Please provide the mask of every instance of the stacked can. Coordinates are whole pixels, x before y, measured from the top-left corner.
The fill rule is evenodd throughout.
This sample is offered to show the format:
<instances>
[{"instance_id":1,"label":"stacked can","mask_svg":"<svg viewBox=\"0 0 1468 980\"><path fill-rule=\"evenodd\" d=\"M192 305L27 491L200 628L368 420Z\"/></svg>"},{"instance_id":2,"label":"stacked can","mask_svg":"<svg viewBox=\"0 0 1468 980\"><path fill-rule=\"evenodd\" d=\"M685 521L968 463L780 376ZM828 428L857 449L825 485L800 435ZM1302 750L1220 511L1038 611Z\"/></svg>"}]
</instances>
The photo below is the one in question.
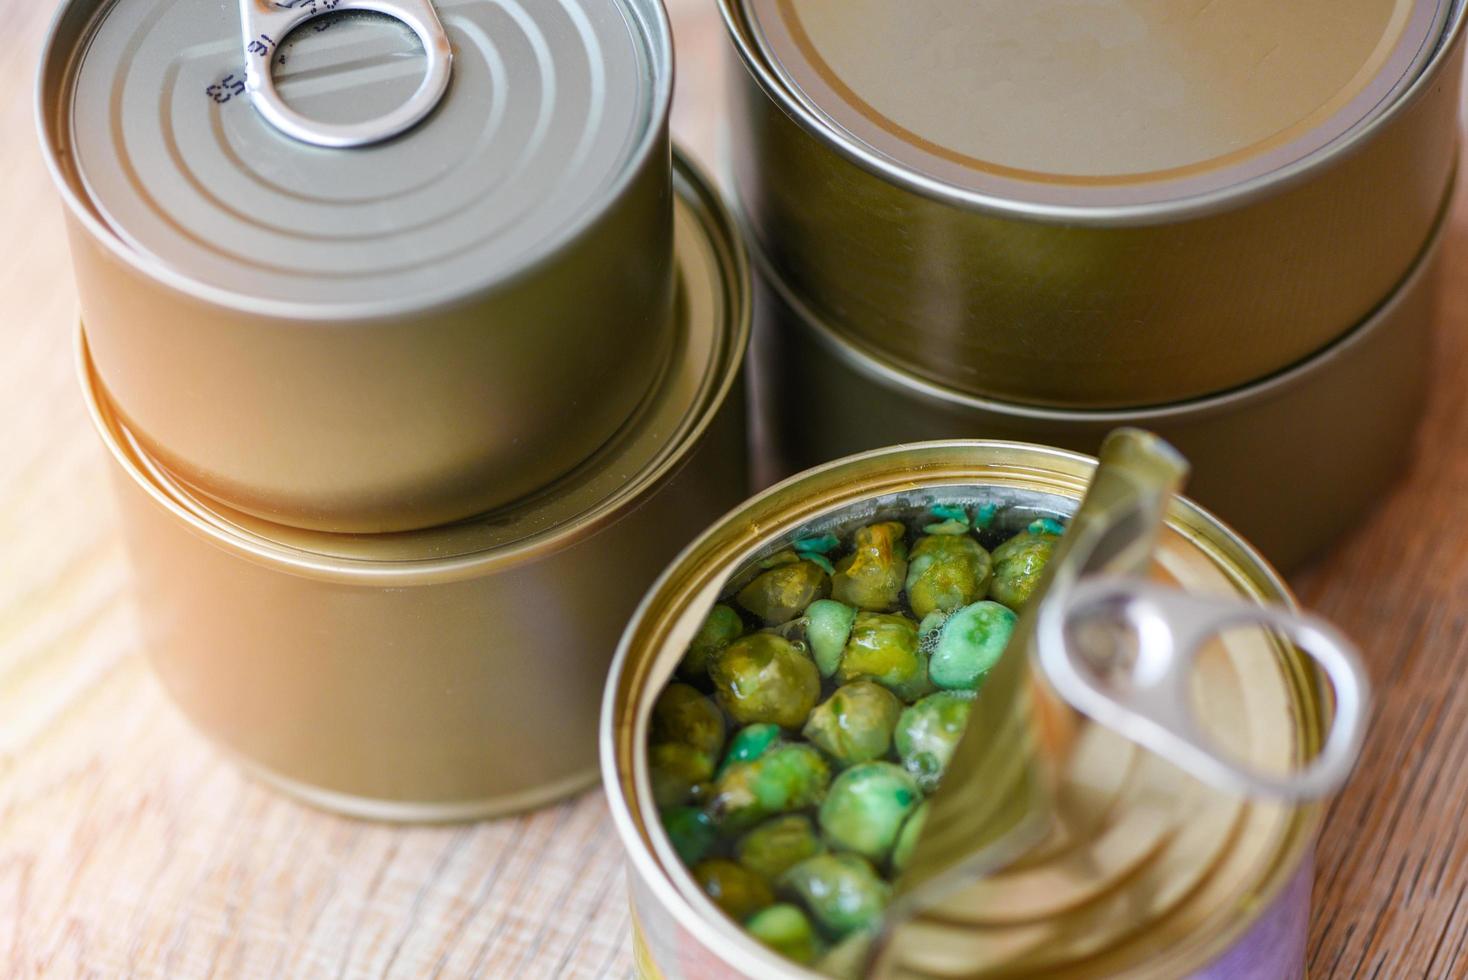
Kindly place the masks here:
<instances>
[{"instance_id":1,"label":"stacked can","mask_svg":"<svg viewBox=\"0 0 1468 980\"><path fill-rule=\"evenodd\" d=\"M742 369L750 305L747 267L732 224L700 176L670 149L671 33L657 0L587 0L520 6L472 0L434 6L426 0L241 0L239 7L158 0L71 0L58 12L41 65L39 125L66 214L81 302L80 373L98 429L112 456L120 506L137 573L147 651L171 696L202 731L270 779L324 806L398 820L466 818L534 805L594 781L596 702L618 632L651 578L682 540L741 498L745 482Z\"/></svg>"},{"instance_id":2,"label":"stacked can","mask_svg":"<svg viewBox=\"0 0 1468 980\"><path fill-rule=\"evenodd\" d=\"M735 83L727 156L759 271L756 337L758 399L778 473L856 451L913 439L971 436L1022 439L1091 451L1113 426L1137 424L1161 433L1195 463L1194 494L1286 567L1311 555L1362 512L1403 467L1422 399L1438 235L1454 178L1464 7L1458 0L1096 3L863 0L837 8L807 0L721 0L726 24L747 70Z\"/></svg>"}]
</instances>

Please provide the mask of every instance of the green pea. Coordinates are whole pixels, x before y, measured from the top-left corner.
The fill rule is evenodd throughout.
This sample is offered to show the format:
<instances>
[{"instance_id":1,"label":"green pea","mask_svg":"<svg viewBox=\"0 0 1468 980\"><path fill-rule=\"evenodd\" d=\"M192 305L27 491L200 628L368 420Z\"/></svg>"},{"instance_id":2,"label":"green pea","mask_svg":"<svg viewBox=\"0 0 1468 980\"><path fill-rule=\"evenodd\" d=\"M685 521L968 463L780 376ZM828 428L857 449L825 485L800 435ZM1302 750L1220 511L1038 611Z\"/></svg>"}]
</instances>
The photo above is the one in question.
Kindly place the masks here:
<instances>
[{"instance_id":1,"label":"green pea","mask_svg":"<svg viewBox=\"0 0 1468 980\"><path fill-rule=\"evenodd\" d=\"M1009 539L995 549L992 556L993 572L989 590L989 597L1017 611L1022 608L1036 588L1043 572L1053 554L1058 537L1047 533L1037 533L1027 530Z\"/></svg>"},{"instance_id":2,"label":"green pea","mask_svg":"<svg viewBox=\"0 0 1468 980\"><path fill-rule=\"evenodd\" d=\"M967 723L973 696L970 692L944 691L922 699L904 711L897 724L894 739L897 750L904 766L924 792L932 792L937 788L947 764Z\"/></svg>"},{"instance_id":3,"label":"green pea","mask_svg":"<svg viewBox=\"0 0 1468 980\"><path fill-rule=\"evenodd\" d=\"M712 700L687 684L673 683L666 687L655 703L651 721L651 742L656 743L679 743L692 746L711 758L717 758L723 747L725 735L725 724L723 716Z\"/></svg>"},{"instance_id":4,"label":"green pea","mask_svg":"<svg viewBox=\"0 0 1468 980\"><path fill-rule=\"evenodd\" d=\"M886 687L905 701L912 701L932 690L927 667L927 655L920 649L916 624L903 615L862 612L857 614L835 678L843 684L862 679L870 679Z\"/></svg>"},{"instance_id":5,"label":"green pea","mask_svg":"<svg viewBox=\"0 0 1468 980\"><path fill-rule=\"evenodd\" d=\"M811 604L805 611L807 639L815 662L822 676L831 677L839 666L842 652L848 640L857 612L855 608L834 600L822 599Z\"/></svg>"},{"instance_id":6,"label":"green pea","mask_svg":"<svg viewBox=\"0 0 1468 980\"><path fill-rule=\"evenodd\" d=\"M931 535L967 535L973 526L966 511L963 507L955 505L934 505L930 512L936 520L923 526L924 533Z\"/></svg>"},{"instance_id":7,"label":"green pea","mask_svg":"<svg viewBox=\"0 0 1468 980\"><path fill-rule=\"evenodd\" d=\"M964 607L948 617L939 630L937 641L929 660L929 676L939 688L966 690L976 690L981 680L1000 659L1014 630L1017 617L1013 611L998 603L985 600Z\"/></svg>"},{"instance_id":8,"label":"green pea","mask_svg":"<svg viewBox=\"0 0 1468 980\"><path fill-rule=\"evenodd\" d=\"M905 585L913 615L921 619L935 611L950 612L981 599L988 589L992 571L990 555L973 537L942 534L931 534L920 539L911 554Z\"/></svg>"},{"instance_id":9,"label":"green pea","mask_svg":"<svg viewBox=\"0 0 1468 980\"><path fill-rule=\"evenodd\" d=\"M837 848L856 852L877 863L884 862L892 849L904 821L924 801L918 782L900 767L888 762L869 762L851 767L840 774L831 785L819 812L820 826L827 839Z\"/></svg>"},{"instance_id":10,"label":"green pea","mask_svg":"<svg viewBox=\"0 0 1468 980\"><path fill-rule=\"evenodd\" d=\"M736 611L727 605L721 603L715 605L696 633L678 669L679 675L687 680L700 682L706 678L708 662L712 655L740 636L744 631L744 624Z\"/></svg>"},{"instance_id":11,"label":"green pea","mask_svg":"<svg viewBox=\"0 0 1468 980\"><path fill-rule=\"evenodd\" d=\"M968 512L963 506L955 504L934 504L930 509L931 515L940 521L958 523L968 527L970 521Z\"/></svg>"},{"instance_id":12,"label":"green pea","mask_svg":"<svg viewBox=\"0 0 1468 980\"><path fill-rule=\"evenodd\" d=\"M717 836L711 818L701 808L685 806L675 806L663 810L660 815L663 826L675 851L684 864L693 865L702 859L712 847Z\"/></svg>"},{"instance_id":13,"label":"green pea","mask_svg":"<svg viewBox=\"0 0 1468 980\"><path fill-rule=\"evenodd\" d=\"M739 838L734 847L735 859L742 865L773 881L794 865L805 859L825 852L826 847L820 839L810 818L800 814L787 814L764 821Z\"/></svg>"},{"instance_id":14,"label":"green pea","mask_svg":"<svg viewBox=\"0 0 1468 980\"><path fill-rule=\"evenodd\" d=\"M1061 536L1064 532L1064 524L1054 518L1042 518L1034 520L1027 526L1027 531L1033 534L1047 534L1053 536Z\"/></svg>"},{"instance_id":15,"label":"green pea","mask_svg":"<svg viewBox=\"0 0 1468 980\"><path fill-rule=\"evenodd\" d=\"M801 728L820 695L820 676L814 663L805 653L787 640L774 634L761 632L742 637L717 653L710 662L709 671L719 705L740 724L773 723L788 729Z\"/></svg>"},{"instance_id":16,"label":"green pea","mask_svg":"<svg viewBox=\"0 0 1468 980\"><path fill-rule=\"evenodd\" d=\"M704 753L684 743L662 743L649 748L650 773L654 796L659 807L671 807L702 798L706 791L704 786L713 776L713 760Z\"/></svg>"},{"instance_id":17,"label":"green pea","mask_svg":"<svg viewBox=\"0 0 1468 980\"><path fill-rule=\"evenodd\" d=\"M742 922L773 903L774 896L770 886L763 878L731 860L713 857L696 864L692 870L693 876L706 895L730 917Z\"/></svg>"},{"instance_id":18,"label":"green pea","mask_svg":"<svg viewBox=\"0 0 1468 980\"><path fill-rule=\"evenodd\" d=\"M827 700L812 711L802 733L806 739L823 750L842 766L878 759L887 754L891 744L892 733L903 706L896 696L875 682L862 680L839 687Z\"/></svg>"},{"instance_id":19,"label":"green pea","mask_svg":"<svg viewBox=\"0 0 1468 980\"><path fill-rule=\"evenodd\" d=\"M901 873L909 863L917 841L923 830L929 812L930 804L925 801L904 822L893 849L890 861L894 875Z\"/></svg>"},{"instance_id":20,"label":"green pea","mask_svg":"<svg viewBox=\"0 0 1468 980\"><path fill-rule=\"evenodd\" d=\"M763 723L746 726L738 730L729 743L729 747L717 771L717 775L721 775L732 763L750 761L759 757L779 742L783 733L778 725Z\"/></svg>"},{"instance_id":21,"label":"green pea","mask_svg":"<svg viewBox=\"0 0 1468 980\"><path fill-rule=\"evenodd\" d=\"M830 594L831 582L825 570L810 559L797 559L764 571L738 592L736 597L739 604L769 626L781 625L796 617L813 602Z\"/></svg>"},{"instance_id":22,"label":"green pea","mask_svg":"<svg viewBox=\"0 0 1468 980\"><path fill-rule=\"evenodd\" d=\"M839 548L841 542L835 535L828 532L820 535L804 538L793 542L793 548L800 555L817 554L827 554Z\"/></svg>"},{"instance_id":23,"label":"green pea","mask_svg":"<svg viewBox=\"0 0 1468 980\"><path fill-rule=\"evenodd\" d=\"M863 610L881 612L896 608L907 572L907 552L904 539L906 528L899 522L883 522L858 529L853 536L853 552L838 562L831 584L832 596L837 600Z\"/></svg>"},{"instance_id":24,"label":"green pea","mask_svg":"<svg viewBox=\"0 0 1468 980\"><path fill-rule=\"evenodd\" d=\"M709 810L716 824L726 833L739 833L772 816L817 805L823 798L830 779L830 767L819 751L809 744L781 744L752 761L732 763L716 781L713 787Z\"/></svg>"},{"instance_id":25,"label":"green pea","mask_svg":"<svg viewBox=\"0 0 1468 980\"><path fill-rule=\"evenodd\" d=\"M786 958L803 965L812 964L823 952L823 945L806 915L795 905L781 903L769 906L751 917L745 925L746 931L761 943Z\"/></svg>"},{"instance_id":26,"label":"green pea","mask_svg":"<svg viewBox=\"0 0 1468 980\"><path fill-rule=\"evenodd\" d=\"M891 897L891 889L865 858L853 853L831 853L810 858L791 868L779 881L780 890L797 898L819 925L838 938L874 926L879 920Z\"/></svg>"}]
</instances>

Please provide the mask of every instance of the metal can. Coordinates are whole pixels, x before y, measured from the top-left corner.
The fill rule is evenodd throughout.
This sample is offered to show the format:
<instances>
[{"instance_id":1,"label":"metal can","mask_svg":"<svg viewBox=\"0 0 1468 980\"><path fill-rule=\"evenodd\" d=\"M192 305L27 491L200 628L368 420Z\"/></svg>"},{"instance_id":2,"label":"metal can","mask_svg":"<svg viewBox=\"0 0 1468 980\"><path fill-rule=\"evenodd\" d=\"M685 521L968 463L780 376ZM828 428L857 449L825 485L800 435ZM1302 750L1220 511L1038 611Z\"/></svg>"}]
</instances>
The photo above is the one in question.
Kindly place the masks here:
<instances>
[{"instance_id":1,"label":"metal can","mask_svg":"<svg viewBox=\"0 0 1468 980\"><path fill-rule=\"evenodd\" d=\"M1128 409L1194 399L1251 383L1311 357L1366 318L1408 273L1432 228L1455 167L1465 5L1457 0L1366 0L1350 3L1069 3L862 2L835 8L808 0L720 0L729 31L748 72L735 81L728 145L732 181L752 235L793 292L830 327L905 373L962 394L1051 407Z\"/></svg>"},{"instance_id":2,"label":"metal can","mask_svg":"<svg viewBox=\"0 0 1468 980\"><path fill-rule=\"evenodd\" d=\"M673 343L649 398L605 447L573 472L535 497L460 524L382 535L333 534L272 524L195 493L143 445L110 402L89 359L89 334L81 345L83 381L98 429L111 454L120 515L134 568L146 653L172 699L201 732L269 781L317 805L359 816L398 820L458 820L529 808L584 787L595 779L596 708L617 635L649 582L685 539L740 499L745 489L745 408L741 372L748 335L749 299L746 261L727 214L701 177L680 160L675 165L678 308Z\"/></svg>"},{"instance_id":3,"label":"metal can","mask_svg":"<svg viewBox=\"0 0 1468 980\"><path fill-rule=\"evenodd\" d=\"M40 66L36 107L45 155L62 198L91 356L110 402L146 451L194 488L235 509L293 526L348 532L404 531L468 517L536 491L577 466L621 428L652 390L671 337L673 278L668 112L672 75L670 30L656 0L587 0L519 6L480 0L443 5L441 23L430 0L298 0L180 3L169 0L67 0L54 20Z\"/></svg>"},{"instance_id":4,"label":"metal can","mask_svg":"<svg viewBox=\"0 0 1468 980\"><path fill-rule=\"evenodd\" d=\"M1095 724L1068 750L1073 782L1061 795L1069 838L1008 864L978 886L956 918L947 902L902 951L898 976L1194 977L1300 977L1309 907L1310 856L1321 807L1250 798L1215 790L1103 726ZM1022 528L1035 516L1075 514L1097 461L1055 448L993 441L948 441L890 447L823 465L766 491L729 514L689 545L654 585L626 630L612 668L602 710L602 775L620 837L628 852L635 950L643 976L653 977L814 977L751 940L702 894L661 830L648 771L646 743L652 706L712 605L743 571L790 542L936 504L1001 503L996 520ZM1329 690L1304 650L1262 629L1216 657L1206 676L1194 675L1215 718L1228 717L1250 759L1281 773L1316 756L1335 733ZM1154 575L1193 597L1224 597L1253 606L1294 606L1284 582L1245 542L1192 502L1173 500L1151 562Z\"/></svg>"},{"instance_id":5,"label":"metal can","mask_svg":"<svg viewBox=\"0 0 1468 980\"><path fill-rule=\"evenodd\" d=\"M818 318L756 253L755 403L770 476L781 476L843 455L906 441L946 438L1018 439L1094 453L1105 433L1123 424L1153 430L1179 449L1194 465L1190 494L1239 530L1279 566L1292 569L1330 543L1371 508L1407 467L1412 433L1426 404L1424 387L1444 223L1443 219L1404 281L1370 317L1309 360L1239 389L1172 405L1130 410L1084 410L1035 407L973 396L914 375Z\"/></svg>"}]
</instances>

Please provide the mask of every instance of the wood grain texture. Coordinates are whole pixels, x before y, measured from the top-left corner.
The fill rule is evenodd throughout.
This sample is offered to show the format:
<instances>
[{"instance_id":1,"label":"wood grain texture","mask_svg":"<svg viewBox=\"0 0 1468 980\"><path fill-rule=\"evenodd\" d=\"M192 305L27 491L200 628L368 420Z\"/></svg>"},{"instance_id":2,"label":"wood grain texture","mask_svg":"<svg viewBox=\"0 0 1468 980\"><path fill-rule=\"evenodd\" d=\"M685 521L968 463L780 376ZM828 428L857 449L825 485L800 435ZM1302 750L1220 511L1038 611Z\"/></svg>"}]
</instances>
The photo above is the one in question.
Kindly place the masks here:
<instances>
[{"instance_id":1,"label":"wood grain texture","mask_svg":"<svg viewBox=\"0 0 1468 980\"><path fill-rule=\"evenodd\" d=\"M33 64L51 4L0 0L0 226L0 701L0 974L8 976L627 976L632 968L620 851L598 792L525 817L464 827L403 829L342 820L295 804L246 778L186 729L142 664L101 454L76 391L71 351L75 305L57 204L35 147L30 107ZM1468 199L1460 198L1449 235L1430 413L1410 474L1355 534L1317 567L1295 578L1301 597L1362 641L1380 692L1377 713L1359 775L1331 808L1320 847L1309 961L1311 977L1441 977L1468 976L1468 683L1468 440ZM721 114L722 29L712 0L673 0L680 83L674 130L709 163Z\"/></svg>"}]
</instances>

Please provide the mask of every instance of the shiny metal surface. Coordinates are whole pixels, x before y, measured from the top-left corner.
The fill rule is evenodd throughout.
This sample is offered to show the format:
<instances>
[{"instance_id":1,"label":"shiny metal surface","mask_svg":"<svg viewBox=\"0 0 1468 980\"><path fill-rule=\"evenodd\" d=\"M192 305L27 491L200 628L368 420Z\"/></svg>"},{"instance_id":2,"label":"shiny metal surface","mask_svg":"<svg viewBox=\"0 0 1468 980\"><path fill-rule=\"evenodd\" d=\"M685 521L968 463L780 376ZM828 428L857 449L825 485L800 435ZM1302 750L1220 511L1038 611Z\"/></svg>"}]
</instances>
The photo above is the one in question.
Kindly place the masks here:
<instances>
[{"instance_id":1,"label":"shiny metal surface","mask_svg":"<svg viewBox=\"0 0 1468 980\"><path fill-rule=\"evenodd\" d=\"M82 350L85 387L101 435L110 451L149 659L175 703L202 733L276 784L318 805L366 817L400 820L464 820L537 805L586 785L593 773L596 706L616 637L641 593L678 544L742 497L745 485L743 363L749 316L748 268L726 213L699 176L680 162L676 222L680 293L674 357L645 407L605 451L536 500L453 527L371 538L277 528L216 506L192 493L144 451L110 407Z\"/></svg>"},{"instance_id":2,"label":"shiny metal surface","mask_svg":"<svg viewBox=\"0 0 1468 980\"><path fill-rule=\"evenodd\" d=\"M1094 409L1164 405L1226 391L1305 361L1369 315L1407 273L1430 233L1453 174L1465 5L1456 2L1424 67L1377 112L1318 150L1265 175L1184 199L1125 204L1047 203L1019 193L1001 198L941 182L861 149L789 91L761 51L744 0L726 0L722 9L747 72L735 82L728 144L732 178L752 236L796 295L839 333L914 375L964 394L1040 406ZM1043 103L1036 88L1014 87L1016 104Z\"/></svg>"},{"instance_id":3,"label":"shiny metal surface","mask_svg":"<svg viewBox=\"0 0 1468 980\"><path fill-rule=\"evenodd\" d=\"M1220 789L1245 795L1294 799L1316 798L1339 790L1354 767L1366 730L1369 685L1356 648L1330 624L1301 612L1216 598L1197 598L1141 580L1098 578L1064 581L1058 572L1037 622L1036 651L1049 683L1073 707ZM1250 771L1202 737L1189 694L1196 658L1207 642L1231 629L1256 626L1272 629L1284 636L1330 680L1335 709L1319 755L1300 772L1283 775ZM1134 628L1138 643L1135 665L1121 687L1101 679L1095 670L1101 652L1066 638L1094 616L1117 617Z\"/></svg>"},{"instance_id":4,"label":"shiny metal surface","mask_svg":"<svg viewBox=\"0 0 1468 980\"><path fill-rule=\"evenodd\" d=\"M620 427L649 392L669 344L672 295L670 160L666 124L671 85L671 42L663 9L653 0L454 0L436 6L454 53L453 83L430 116L394 139L339 150L308 145L279 132L249 102L239 46L240 14L226 4L167 0L72 0L60 9L43 57L37 99L42 136L66 211L82 308L97 368L119 409L152 453L214 497L277 522L336 531L404 530L467 517L541 488L585 459ZM371 120L410 99L423 73L422 47L404 24L353 11L319 18L267 46L282 101L301 115L335 126Z\"/></svg>"},{"instance_id":5,"label":"shiny metal surface","mask_svg":"<svg viewBox=\"0 0 1468 980\"><path fill-rule=\"evenodd\" d=\"M1156 432L1179 449L1194 466L1189 493L1229 522L1281 567L1293 568L1330 544L1400 476L1411 449L1411 435L1421 415L1441 232L1439 227L1407 277L1373 315L1315 358L1249 386L1213 397L1151 409L1100 411L1045 409L975 397L912 375L821 323L764 266L757 276L757 323L754 348L756 403L776 476L852 453L913 440L962 437L1019 439L1094 452L1108 430L1127 424Z\"/></svg>"},{"instance_id":6,"label":"shiny metal surface","mask_svg":"<svg viewBox=\"0 0 1468 980\"><path fill-rule=\"evenodd\" d=\"M896 949L898 976L1180 977L1207 973L1211 963L1247 964L1267 977L1298 972L1305 921L1296 882L1308 855L1319 808L1241 799L1216 791L1099 725L1071 731L1060 724L1042 740L1065 756L1057 807L1066 824L1024 859L956 895L932 916L924 916ZM1095 460L1054 449L1012 443L955 441L894 446L827 464L772 488L731 512L686 548L649 592L623 637L603 701L602 777L629 860L639 964L649 977L815 977L757 945L703 897L658 828L644 751L651 706L711 604L747 564L799 537L865 523L875 514L924 512L934 503L999 502L998 520L1017 530L1037 514L1073 513L1089 479ZM1199 678L1211 691L1208 731L1230 734L1265 768L1298 766L1316 755L1327 726L1321 679L1305 656L1257 629L1211 646ZM1185 499L1170 505L1151 575L1188 594L1289 605L1292 599L1276 574L1241 540ZM1264 937L1250 927L1272 915L1289 935Z\"/></svg>"},{"instance_id":7,"label":"shiny metal surface","mask_svg":"<svg viewBox=\"0 0 1468 980\"><path fill-rule=\"evenodd\" d=\"M746 22L765 62L791 97L865 159L1004 206L1121 207L1194 198L1268 177L1320 150L1385 108L1418 74L1440 39L1450 0L1146 0L1109 0L1079 5L1060 0L859 0L836 7L816 0L748 0Z\"/></svg>"}]
</instances>

